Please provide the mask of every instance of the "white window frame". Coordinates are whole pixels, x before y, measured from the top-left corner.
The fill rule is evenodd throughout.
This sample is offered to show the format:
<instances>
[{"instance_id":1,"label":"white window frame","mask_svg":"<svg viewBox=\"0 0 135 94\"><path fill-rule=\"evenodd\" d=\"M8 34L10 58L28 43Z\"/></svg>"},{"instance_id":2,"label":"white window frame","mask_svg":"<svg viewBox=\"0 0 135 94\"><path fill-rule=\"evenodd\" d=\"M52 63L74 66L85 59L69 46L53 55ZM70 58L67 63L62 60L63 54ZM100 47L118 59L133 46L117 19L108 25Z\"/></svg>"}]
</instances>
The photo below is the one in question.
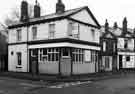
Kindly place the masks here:
<instances>
[{"instance_id":1,"label":"white window frame","mask_svg":"<svg viewBox=\"0 0 135 94\"><path fill-rule=\"evenodd\" d=\"M22 29L17 29L16 31L16 35L17 41L21 41L22 39Z\"/></svg>"},{"instance_id":2,"label":"white window frame","mask_svg":"<svg viewBox=\"0 0 135 94\"><path fill-rule=\"evenodd\" d=\"M71 21L69 23L69 27L67 28L69 28L68 32L68 36L73 38L78 39L80 38L80 34L79 29L80 31L80 27L79 23L78 23ZM75 31L76 31L76 32L75 33Z\"/></svg>"},{"instance_id":3,"label":"white window frame","mask_svg":"<svg viewBox=\"0 0 135 94\"><path fill-rule=\"evenodd\" d=\"M106 49L106 43L107 42L103 41L103 50L105 53Z\"/></svg>"},{"instance_id":4,"label":"white window frame","mask_svg":"<svg viewBox=\"0 0 135 94\"><path fill-rule=\"evenodd\" d=\"M17 54L17 66L21 66L22 64L22 53L20 52L15 53ZM20 60L20 65L19 62L19 58ZM20 58L19 56L20 54Z\"/></svg>"},{"instance_id":5,"label":"white window frame","mask_svg":"<svg viewBox=\"0 0 135 94\"><path fill-rule=\"evenodd\" d=\"M33 26L32 29L32 38L33 40L37 39L37 33L38 29L37 31L37 26Z\"/></svg>"},{"instance_id":6,"label":"white window frame","mask_svg":"<svg viewBox=\"0 0 135 94\"><path fill-rule=\"evenodd\" d=\"M42 48L42 49L39 49L39 52L38 53L39 53L39 57L38 60L40 62L46 63L47 61L48 63L51 62L52 63L52 62L59 62L59 48ZM44 55L43 50L46 50L47 52L46 55ZM43 60L43 58L46 58L46 60ZM49 55L50 55L50 58L49 58ZM54 57L53 57L54 56ZM50 59L50 60L49 60Z\"/></svg>"},{"instance_id":7,"label":"white window frame","mask_svg":"<svg viewBox=\"0 0 135 94\"><path fill-rule=\"evenodd\" d=\"M71 58L73 58L73 62L76 63L83 63L84 61L84 50L82 49L78 49L74 48L72 52L72 56L73 55L75 56ZM79 58L80 58L80 59L79 60Z\"/></svg>"},{"instance_id":8,"label":"white window frame","mask_svg":"<svg viewBox=\"0 0 135 94\"><path fill-rule=\"evenodd\" d=\"M55 31L56 33L55 28L56 24L54 23L50 24L49 25L49 38L51 39L55 38ZM53 28L52 29L52 27L53 27Z\"/></svg>"}]
</instances>

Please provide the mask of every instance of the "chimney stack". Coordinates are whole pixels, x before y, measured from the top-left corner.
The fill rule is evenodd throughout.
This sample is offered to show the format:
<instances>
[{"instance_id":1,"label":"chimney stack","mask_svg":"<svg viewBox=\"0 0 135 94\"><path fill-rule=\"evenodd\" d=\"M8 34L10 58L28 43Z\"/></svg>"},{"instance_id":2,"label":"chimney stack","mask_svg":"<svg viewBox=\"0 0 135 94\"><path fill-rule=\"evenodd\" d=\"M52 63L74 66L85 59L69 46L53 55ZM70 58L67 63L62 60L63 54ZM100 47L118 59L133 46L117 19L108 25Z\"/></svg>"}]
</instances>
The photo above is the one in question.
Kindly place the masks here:
<instances>
[{"instance_id":1,"label":"chimney stack","mask_svg":"<svg viewBox=\"0 0 135 94\"><path fill-rule=\"evenodd\" d=\"M105 27L105 32L108 32L109 30L109 24L106 18Z\"/></svg>"},{"instance_id":2,"label":"chimney stack","mask_svg":"<svg viewBox=\"0 0 135 94\"><path fill-rule=\"evenodd\" d=\"M116 29L118 28L117 22L115 22L113 28Z\"/></svg>"},{"instance_id":3,"label":"chimney stack","mask_svg":"<svg viewBox=\"0 0 135 94\"><path fill-rule=\"evenodd\" d=\"M64 13L65 9L65 6L61 0L58 0L57 4L56 2L56 13L59 14Z\"/></svg>"},{"instance_id":4,"label":"chimney stack","mask_svg":"<svg viewBox=\"0 0 135 94\"><path fill-rule=\"evenodd\" d=\"M29 17L28 12L28 5L27 1L23 0L21 4L21 16L20 21L24 22L28 21Z\"/></svg>"},{"instance_id":5,"label":"chimney stack","mask_svg":"<svg viewBox=\"0 0 135 94\"><path fill-rule=\"evenodd\" d=\"M40 14L41 11L40 6L37 0L35 1L34 10L34 18L36 18L40 17L41 13Z\"/></svg>"},{"instance_id":6,"label":"chimney stack","mask_svg":"<svg viewBox=\"0 0 135 94\"><path fill-rule=\"evenodd\" d=\"M127 18L125 17L123 21L123 33L124 35L127 31Z\"/></svg>"}]
</instances>

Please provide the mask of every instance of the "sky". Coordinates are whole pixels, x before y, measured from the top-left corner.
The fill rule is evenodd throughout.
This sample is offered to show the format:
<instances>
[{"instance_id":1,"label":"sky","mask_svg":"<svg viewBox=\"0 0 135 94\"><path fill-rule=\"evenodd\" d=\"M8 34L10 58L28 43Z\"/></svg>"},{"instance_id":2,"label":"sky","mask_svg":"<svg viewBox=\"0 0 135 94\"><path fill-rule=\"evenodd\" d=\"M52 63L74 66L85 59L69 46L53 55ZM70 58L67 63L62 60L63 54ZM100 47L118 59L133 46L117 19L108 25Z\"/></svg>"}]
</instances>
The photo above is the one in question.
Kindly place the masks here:
<instances>
[{"instance_id":1,"label":"sky","mask_svg":"<svg viewBox=\"0 0 135 94\"><path fill-rule=\"evenodd\" d=\"M88 6L89 8L92 12L96 18L100 25L104 25L105 21L105 19L108 19L109 25L112 26L114 22L117 22L119 27L122 27L122 22L124 17L127 17L128 23L128 27L131 28L135 28L135 0L62 0L66 7L66 9L71 9L80 7L84 6ZM19 9L20 5L22 0L0 0L0 22L4 23L4 19L8 16L10 16L12 9L17 8ZM42 9L42 15L48 14L50 13L54 13L55 11L55 5L57 1L58 0L38 0ZM35 0L27 0L29 4L34 4L35 2Z\"/></svg>"}]
</instances>

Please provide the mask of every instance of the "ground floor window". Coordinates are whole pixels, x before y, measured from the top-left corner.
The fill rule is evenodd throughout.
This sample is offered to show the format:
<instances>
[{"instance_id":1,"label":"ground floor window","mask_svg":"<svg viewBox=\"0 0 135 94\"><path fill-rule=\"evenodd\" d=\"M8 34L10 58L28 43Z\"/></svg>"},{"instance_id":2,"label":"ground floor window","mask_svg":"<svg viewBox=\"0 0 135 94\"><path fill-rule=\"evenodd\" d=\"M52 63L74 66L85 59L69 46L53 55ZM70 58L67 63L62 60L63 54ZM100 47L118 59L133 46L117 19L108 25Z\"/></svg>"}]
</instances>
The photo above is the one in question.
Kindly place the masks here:
<instances>
[{"instance_id":1,"label":"ground floor window","mask_svg":"<svg viewBox=\"0 0 135 94\"><path fill-rule=\"evenodd\" d=\"M126 61L130 61L130 56L126 56Z\"/></svg>"},{"instance_id":2,"label":"ground floor window","mask_svg":"<svg viewBox=\"0 0 135 94\"><path fill-rule=\"evenodd\" d=\"M17 55L17 59L18 65L22 65L22 58L21 60L22 56L21 52L18 52Z\"/></svg>"},{"instance_id":3,"label":"ground floor window","mask_svg":"<svg viewBox=\"0 0 135 94\"><path fill-rule=\"evenodd\" d=\"M83 63L84 61L84 50L82 49L72 49L72 60L74 63L78 62Z\"/></svg>"},{"instance_id":4,"label":"ground floor window","mask_svg":"<svg viewBox=\"0 0 135 94\"><path fill-rule=\"evenodd\" d=\"M39 62L47 62L51 61L51 62L55 61L59 61L59 48L43 48L39 50L39 60L38 58Z\"/></svg>"}]
</instances>

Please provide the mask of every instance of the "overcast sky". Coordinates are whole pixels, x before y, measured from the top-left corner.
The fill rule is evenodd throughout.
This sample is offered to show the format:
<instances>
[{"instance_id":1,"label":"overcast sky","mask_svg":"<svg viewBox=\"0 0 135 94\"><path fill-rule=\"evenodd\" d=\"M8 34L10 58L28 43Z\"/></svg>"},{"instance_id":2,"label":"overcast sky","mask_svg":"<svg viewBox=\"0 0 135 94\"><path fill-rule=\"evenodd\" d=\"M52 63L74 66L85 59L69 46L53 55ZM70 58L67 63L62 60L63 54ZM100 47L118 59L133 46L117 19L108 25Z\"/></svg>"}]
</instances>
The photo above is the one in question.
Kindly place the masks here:
<instances>
[{"instance_id":1,"label":"overcast sky","mask_svg":"<svg viewBox=\"0 0 135 94\"><path fill-rule=\"evenodd\" d=\"M66 9L71 9L83 6L88 6L100 24L103 25L105 21L105 19L108 19L111 27L116 20L121 28L123 18L126 17L127 17L128 23L128 27L130 28L134 28L135 26L135 0L63 0L64 3L66 7ZM9 14L12 9L12 8L19 7L22 0L1 0L0 3L0 21L3 22L3 19ZM43 14L47 14L55 12L55 2L56 4L57 0L38 0L38 1L40 4L41 5ZM35 0L27 0L29 3L34 4L35 2Z\"/></svg>"}]
</instances>

